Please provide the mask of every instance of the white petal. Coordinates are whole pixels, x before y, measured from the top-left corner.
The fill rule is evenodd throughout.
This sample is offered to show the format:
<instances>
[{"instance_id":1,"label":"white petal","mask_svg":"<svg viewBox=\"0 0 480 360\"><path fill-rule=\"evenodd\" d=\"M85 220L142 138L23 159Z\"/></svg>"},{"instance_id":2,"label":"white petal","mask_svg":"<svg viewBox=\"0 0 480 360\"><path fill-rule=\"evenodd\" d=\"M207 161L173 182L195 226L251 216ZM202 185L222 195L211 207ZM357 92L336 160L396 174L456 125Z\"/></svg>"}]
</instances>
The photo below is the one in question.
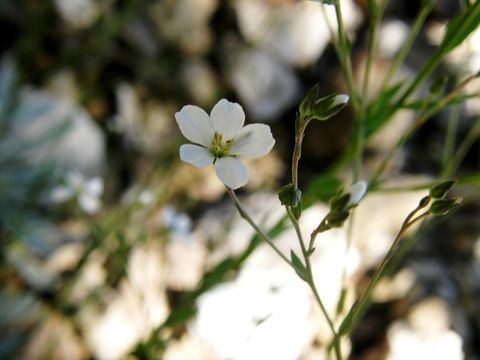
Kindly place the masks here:
<instances>
[{"instance_id":1,"label":"white petal","mask_svg":"<svg viewBox=\"0 0 480 360\"><path fill-rule=\"evenodd\" d=\"M222 99L215 105L211 112L211 117L212 125L215 131L223 135L224 140L228 140L232 139L235 135L242 127L244 123L245 119L245 114L242 107L239 104L227 101L226 99Z\"/></svg>"},{"instance_id":2,"label":"white petal","mask_svg":"<svg viewBox=\"0 0 480 360\"><path fill-rule=\"evenodd\" d=\"M83 187L86 180L85 178L80 172L76 171L72 171L66 174L66 182L72 189L79 190Z\"/></svg>"},{"instance_id":3,"label":"white petal","mask_svg":"<svg viewBox=\"0 0 480 360\"><path fill-rule=\"evenodd\" d=\"M95 177L93 178L88 180L85 185L85 191L94 196L99 197L103 192L104 186L103 179L100 177Z\"/></svg>"},{"instance_id":4,"label":"white petal","mask_svg":"<svg viewBox=\"0 0 480 360\"><path fill-rule=\"evenodd\" d=\"M96 197L92 196L88 194L81 194L78 199L78 202L81 209L86 213L90 215L94 214L95 213L99 210L101 203L100 205L100 200Z\"/></svg>"},{"instance_id":5,"label":"white petal","mask_svg":"<svg viewBox=\"0 0 480 360\"><path fill-rule=\"evenodd\" d=\"M367 189L367 183L364 181L360 181L358 182L353 184L349 187L347 191L350 195L350 198L347 204L347 207L350 206L358 204L365 194Z\"/></svg>"},{"instance_id":6,"label":"white petal","mask_svg":"<svg viewBox=\"0 0 480 360\"><path fill-rule=\"evenodd\" d=\"M59 186L54 188L50 194L50 200L54 203L60 203L64 202L73 197L74 193L70 187L63 186Z\"/></svg>"},{"instance_id":7,"label":"white petal","mask_svg":"<svg viewBox=\"0 0 480 360\"><path fill-rule=\"evenodd\" d=\"M272 148L275 143L275 141L271 133L270 126L263 124L250 124L241 129L234 139L230 149L229 154L233 155L237 155L254 158L262 156L268 153Z\"/></svg>"},{"instance_id":8,"label":"white petal","mask_svg":"<svg viewBox=\"0 0 480 360\"><path fill-rule=\"evenodd\" d=\"M209 147L214 136L214 131L209 117L207 113L199 107L191 105L186 105L178 112L175 115L176 120L182 134L189 140L192 142Z\"/></svg>"},{"instance_id":9,"label":"white petal","mask_svg":"<svg viewBox=\"0 0 480 360\"><path fill-rule=\"evenodd\" d=\"M230 156L225 158L221 158L216 160L215 164L215 168L217 175L223 183L227 186L232 189L236 189L240 187L245 185L248 181L248 171L244 164L239 160Z\"/></svg>"},{"instance_id":10,"label":"white petal","mask_svg":"<svg viewBox=\"0 0 480 360\"><path fill-rule=\"evenodd\" d=\"M334 97L334 101L332 105L330 106L333 107L337 105L344 104L346 104L349 100L349 96L345 94L339 94Z\"/></svg>"},{"instance_id":11,"label":"white petal","mask_svg":"<svg viewBox=\"0 0 480 360\"><path fill-rule=\"evenodd\" d=\"M185 144L180 146L180 157L182 161L189 163L199 168L205 167L213 163L214 158L213 157L208 150L203 147L197 145L189 144Z\"/></svg>"}]
</instances>

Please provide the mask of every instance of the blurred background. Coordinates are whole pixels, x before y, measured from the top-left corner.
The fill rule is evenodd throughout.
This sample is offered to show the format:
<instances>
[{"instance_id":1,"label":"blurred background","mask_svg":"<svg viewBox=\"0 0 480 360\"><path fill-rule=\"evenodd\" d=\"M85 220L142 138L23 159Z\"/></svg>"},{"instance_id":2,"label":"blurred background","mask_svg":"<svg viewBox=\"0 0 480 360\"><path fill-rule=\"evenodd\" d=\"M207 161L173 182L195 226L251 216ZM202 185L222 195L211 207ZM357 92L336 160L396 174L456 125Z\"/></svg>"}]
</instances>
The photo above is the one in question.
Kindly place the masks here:
<instances>
[{"instance_id":1,"label":"blurred background","mask_svg":"<svg viewBox=\"0 0 480 360\"><path fill-rule=\"evenodd\" d=\"M252 230L236 213L212 167L200 170L179 161L178 146L186 141L179 132L173 115L185 104L196 104L208 112L221 97L242 104L248 121L270 124L277 144L268 156L248 162L251 180L238 194L256 219L275 236L281 250L297 249L292 230L284 224L276 189L289 182L295 118L298 105L312 85L319 83L323 93L348 92L330 37L327 21L336 26L333 8L314 1L274 0L0 0L0 242L0 359L165 359L169 360L262 359L326 359L330 333L307 288L254 235ZM480 207L479 84L477 79L465 91L478 95L439 112L419 129L394 156L383 177L391 190L371 192L356 210L349 242L346 228L322 234L313 261L321 295L333 315L343 281L349 288L346 304L351 305L393 239L406 215L428 191L420 185L434 181L443 173L453 150L463 143L461 161L448 173L463 180L455 190L464 200L462 207L445 217L426 222L407 234L403 257L375 292L372 306L344 346L351 359L480 359ZM328 210L325 201L350 180L348 167L340 160L351 144L352 116L349 106L329 121L313 123L307 131L300 166L300 184L311 206L303 213L302 225L308 235ZM373 98L422 7L423 1L389 1L380 27L369 92ZM442 39L446 23L461 9L462 1L438 0L427 15L413 46L394 79L412 79ZM351 45L355 80L360 78L367 54L367 36L371 19L366 0L340 0ZM400 112L370 138L365 150L364 179L368 178L402 132L416 119L414 109ZM449 86L480 70L480 33L478 29L450 54L432 76L446 76ZM415 93L419 99L427 94L429 81Z\"/></svg>"}]
</instances>

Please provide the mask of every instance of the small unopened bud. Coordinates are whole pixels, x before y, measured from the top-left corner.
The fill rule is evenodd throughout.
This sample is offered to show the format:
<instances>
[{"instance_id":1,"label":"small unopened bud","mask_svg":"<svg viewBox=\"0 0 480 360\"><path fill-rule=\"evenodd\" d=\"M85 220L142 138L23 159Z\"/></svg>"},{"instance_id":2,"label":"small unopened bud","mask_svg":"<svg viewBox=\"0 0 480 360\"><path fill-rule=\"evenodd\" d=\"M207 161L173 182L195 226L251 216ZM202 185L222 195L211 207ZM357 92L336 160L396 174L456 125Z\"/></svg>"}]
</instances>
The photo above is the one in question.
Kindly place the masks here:
<instances>
[{"instance_id":1,"label":"small unopened bud","mask_svg":"<svg viewBox=\"0 0 480 360\"><path fill-rule=\"evenodd\" d=\"M332 228L341 227L345 221L346 221L349 216L349 212L348 211L345 211L341 212L329 213L326 218L325 222L328 228Z\"/></svg>"},{"instance_id":2,"label":"small unopened bud","mask_svg":"<svg viewBox=\"0 0 480 360\"><path fill-rule=\"evenodd\" d=\"M455 183L455 181L451 180L440 183L431 188L429 193L430 197L437 199L441 199L445 197L448 192L453 186Z\"/></svg>"},{"instance_id":3,"label":"small unopened bud","mask_svg":"<svg viewBox=\"0 0 480 360\"><path fill-rule=\"evenodd\" d=\"M431 206L429 210L430 213L435 216L439 216L447 214L450 210L460 205L462 201L462 199L457 197L458 198L448 199L444 199L436 200Z\"/></svg>"},{"instance_id":4,"label":"small unopened bud","mask_svg":"<svg viewBox=\"0 0 480 360\"><path fill-rule=\"evenodd\" d=\"M353 184L348 188L347 193L351 195L347 204L347 207L356 206L364 196L367 190L367 183L364 181L360 181Z\"/></svg>"},{"instance_id":5,"label":"small unopened bud","mask_svg":"<svg viewBox=\"0 0 480 360\"><path fill-rule=\"evenodd\" d=\"M278 191L278 196L282 205L290 206L292 207L296 207L298 206L301 199L301 195L302 195L301 191L297 188L295 188L293 184L289 184L284 186Z\"/></svg>"},{"instance_id":6,"label":"small unopened bud","mask_svg":"<svg viewBox=\"0 0 480 360\"><path fill-rule=\"evenodd\" d=\"M343 193L345 194L340 194L333 197L330 201L330 209L332 212L336 212L343 211L347 206L349 202L351 195L348 193Z\"/></svg>"},{"instance_id":7,"label":"small unopened bud","mask_svg":"<svg viewBox=\"0 0 480 360\"><path fill-rule=\"evenodd\" d=\"M331 94L324 97L320 97L320 88L318 84L310 90L302 102L299 107L301 118L321 120L326 120L338 113L343 107L345 107L349 100L349 96L345 94Z\"/></svg>"},{"instance_id":8,"label":"small unopened bud","mask_svg":"<svg viewBox=\"0 0 480 360\"><path fill-rule=\"evenodd\" d=\"M426 196L422 198L419 203L418 208L425 208L423 207L427 206L431 199L430 196Z\"/></svg>"}]
</instances>

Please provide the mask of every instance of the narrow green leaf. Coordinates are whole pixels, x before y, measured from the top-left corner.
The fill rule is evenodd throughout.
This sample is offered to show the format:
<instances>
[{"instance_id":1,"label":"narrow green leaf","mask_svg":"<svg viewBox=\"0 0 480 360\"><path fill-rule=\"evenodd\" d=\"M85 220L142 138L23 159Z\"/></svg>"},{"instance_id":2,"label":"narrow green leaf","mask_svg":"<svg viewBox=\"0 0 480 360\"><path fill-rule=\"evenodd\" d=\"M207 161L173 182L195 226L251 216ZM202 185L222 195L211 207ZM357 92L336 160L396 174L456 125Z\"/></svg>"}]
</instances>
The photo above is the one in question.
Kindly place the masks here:
<instances>
[{"instance_id":1,"label":"narrow green leaf","mask_svg":"<svg viewBox=\"0 0 480 360\"><path fill-rule=\"evenodd\" d=\"M404 84L403 81L395 84L383 92L380 96L376 98L374 102L369 104L367 110L367 115L365 125L365 133L367 137L373 134L388 120L390 115L388 109L391 107L397 94Z\"/></svg>"},{"instance_id":2,"label":"narrow green leaf","mask_svg":"<svg viewBox=\"0 0 480 360\"><path fill-rule=\"evenodd\" d=\"M352 327L354 318L353 315L355 311L356 305L355 303L351 308L348 313L343 320L338 331L339 336L340 335L344 335L348 334Z\"/></svg>"},{"instance_id":3,"label":"narrow green leaf","mask_svg":"<svg viewBox=\"0 0 480 360\"><path fill-rule=\"evenodd\" d=\"M376 16L378 9L378 8L377 4L375 0L368 0L368 6L369 12L372 18L374 18Z\"/></svg>"},{"instance_id":4,"label":"narrow green leaf","mask_svg":"<svg viewBox=\"0 0 480 360\"><path fill-rule=\"evenodd\" d=\"M305 281L308 281L308 273L306 268L296 254L291 249L291 257L292 265L295 271L300 278Z\"/></svg>"},{"instance_id":5,"label":"narrow green leaf","mask_svg":"<svg viewBox=\"0 0 480 360\"><path fill-rule=\"evenodd\" d=\"M445 35L438 49L438 53L442 55L442 56L449 52L462 43L477 27L480 23L480 1L476 1L473 5L464 8L448 23Z\"/></svg>"},{"instance_id":6,"label":"narrow green leaf","mask_svg":"<svg viewBox=\"0 0 480 360\"><path fill-rule=\"evenodd\" d=\"M341 313L343 310L344 309L347 292L347 290L346 288L342 288L339 299L337 304L336 313L337 315Z\"/></svg>"}]
</instances>

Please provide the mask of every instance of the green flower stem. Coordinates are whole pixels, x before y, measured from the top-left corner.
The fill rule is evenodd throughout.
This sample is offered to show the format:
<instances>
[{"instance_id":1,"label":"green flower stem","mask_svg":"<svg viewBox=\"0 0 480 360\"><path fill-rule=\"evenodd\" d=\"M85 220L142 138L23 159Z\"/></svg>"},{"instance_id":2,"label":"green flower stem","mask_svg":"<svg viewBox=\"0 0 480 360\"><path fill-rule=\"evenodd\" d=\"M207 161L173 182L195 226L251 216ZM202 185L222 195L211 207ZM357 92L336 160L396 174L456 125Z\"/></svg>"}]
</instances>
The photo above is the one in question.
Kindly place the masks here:
<instances>
[{"instance_id":1,"label":"green flower stem","mask_svg":"<svg viewBox=\"0 0 480 360\"><path fill-rule=\"evenodd\" d=\"M475 123L469 131L467 135L457 149L457 150L451 158L441 175L441 178L445 179L453 174L456 170L466 155L466 154L475 141L477 141L480 135L480 117L476 119Z\"/></svg>"},{"instance_id":2,"label":"green flower stem","mask_svg":"<svg viewBox=\"0 0 480 360\"><path fill-rule=\"evenodd\" d=\"M308 252L310 252L313 250L315 243L316 238L320 233L324 232L324 230L326 223L326 216L322 221L312 233L311 232L310 239L308 248Z\"/></svg>"},{"instance_id":3,"label":"green flower stem","mask_svg":"<svg viewBox=\"0 0 480 360\"><path fill-rule=\"evenodd\" d=\"M362 92L362 99L363 97L362 106L364 108L366 108L367 103L371 70L374 54L375 46L377 42L378 28L380 24L387 2L387 0L381 0L378 10L374 17L372 26L370 26L370 30L368 40L368 49L367 62L365 68L363 79Z\"/></svg>"},{"instance_id":4,"label":"green flower stem","mask_svg":"<svg viewBox=\"0 0 480 360\"><path fill-rule=\"evenodd\" d=\"M339 48L336 47L339 51L338 55L342 66L345 77L346 77L349 94L352 100L352 104L355 114L358 115L360 107L357 93L353 77L352 63L351 63L349 46L344 24L342 12L340 2L336 1L334 6L338 25L338 32Z\"/></svg>"},{"instance_id":5,"label":"green flower stem","mask_svg":"<svg viewBox=\"0 0 480 360\"><path fill-rule=\"evenodd\" d=\"M443 150L442 159L442 167L444 173L454 153L455 141L458 129L458 125L460 110L460 106L454 106L449 113L448 124L445 139Z\"/></svg>"},{"instance_id":6,"label":"green flower stem","mask_svg":"<svg viewBox=\"0 0 480 360\"><path fill-rule=\"evenodd\" d=\"M356 303L352 307L346 317L350 319L348 330L353 328L361 315L362 315L370 301L372 293L384 273L387 266L397 253L401 243L402 236L409 227L429 215L429 212L427 211L416 217L415 216L420 210L424 208L427 204L422 205L420 203L405 219L399 231L393 241L389 249L374 273L367 287L361 295ZM340 331L341 335L349 331L341 329Z\"/></svg>"},{"instance_id":7,"label":"green flower stem","mask_svg":"<svg viewBox=\"0 0 480 360\"><path fill-rule=\"evenodd\" d=\"M366 118L368 99L369 82L374 50L377 37L378 27L386 4L386 0L381 2L379 10L377 11L373 20L373 24L370 28L368 39L368 44L367 59L363 76L362 93L362 97L359 101L360 113L357 117L358 121L356 131L356 137L354 145L355 147L354 153L355 153L353 177L354 182L359 181L363 157L364 140L365 134L364 125Z\"/></svg>"},{"instance_id":8,"label":"green flower stem","mask_svg":"<svg viewBox=\"0 0 480 360\"><path fill-rule=\"evenodd\" d=\"M353 182L357 182L361 176L361 171L363 160L363 153L365 138L365 122L367 117L367 113L369 94L369 83L374 53L375 45L377 41L378 29L386 6L387 0L380 1L380 4L378 10L375 14L372 25L370 28L368 39L368 47L367 60L363 77L362 96L359 100L360 104L359 114L355 117L358 119L356 129L356 135L354 153L355 154L353 170Z\"/></svg>"},{"instance_id":9,"label":"green flower stem","mask_svg":"<svg viewBox=\"0 0 480 360\"><path fill-rule=\"evenodd\" d=\"M291 262L278 248L272 241L264 231L260 229L260 228L253 220L240 202L234 191L226 186L229 195L237 209L242 218L246 220L265 242L278 254L282 260L286 262L290 267L294 267Z\"/></svg>"},{"instance_id":10,"label":"green flower stem","mask_svg":"<svg viewBox=\"0 0 480 360\"><path fill-rule=\"evenodd\" d=\"M290 208L286 207L288 215L296 232L304 259L307 272L307 279L305 280L313 293L316 300L325 318L334 337L332 341L335 353L336 359L338 360L342 360L339 337L336 331L332 320L327 311L319 294L314 280L312 268L309 254L305 245L301 231L298 221L292 213Z\"/></svg>"},{"instance_id":11,"label":"green flower stem","mask_svg":"<svg viewBox=\"0 0 480 360\"><path fill-rule=\"evenodd\" d=\"M293 153L292 158L292 184L294 185L294 189L298 189L298 170L299 162L301 155L301 151L304 134L306 128L309 122L309 119L304 119L297 117L296 122L296 126L295 141Z\"/></svg>"},{"instance_id":12,"label":"green flower stem","mask_svg":"<svg viewBox=\"0 0 480 360\"><path fill-rule=\"evenodd\" d=\"M406 39L403 44L399 51L396 55L384 79L380 88L379 94L383 93L400 66L403 62L419 32L426 18L431 11L432 7L432 4L426 4L420 11L417 15Z\"/></svg>"},{"instance_id":13,"label":"green flower stem","mask_svg":"<svg viewBox=\"0 0 480 360\"><path fill-rule=\"evenodd\" d=\"M422 125L438 111L445 107L451 100L455 98L468 83L477 78L477 74L468 77L461 82L448 94L439 100L429 109L427 109L429 99L426 100L418 116L415 120L397 141L377 168L370 182L370 183L375 184L383 173L396 151L413 133L416 129Z\"/></svg>"}]
</instances>

